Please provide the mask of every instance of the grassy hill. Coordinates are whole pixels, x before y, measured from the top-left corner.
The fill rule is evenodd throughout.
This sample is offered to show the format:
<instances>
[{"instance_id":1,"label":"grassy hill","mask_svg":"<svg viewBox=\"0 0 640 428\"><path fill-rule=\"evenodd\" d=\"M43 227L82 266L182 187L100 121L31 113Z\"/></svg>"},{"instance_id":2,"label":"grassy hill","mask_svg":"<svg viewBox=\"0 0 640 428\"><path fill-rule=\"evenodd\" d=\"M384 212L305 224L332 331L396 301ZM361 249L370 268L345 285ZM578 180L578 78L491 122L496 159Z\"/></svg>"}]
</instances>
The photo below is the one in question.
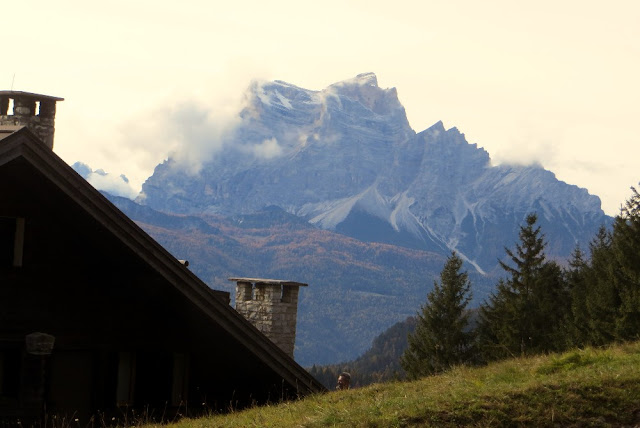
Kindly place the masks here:
<instances>
[{"instance_id":1,"label":"grassy hill","mask_svg":"<svg viewBox=\"0 0 640 428\"><path fill-rule=\"evenodd\" d=\"M514 359L479 368L460 367L442 375L425 378L414 382L395 382L313 396L302 400L198 419L186 419L168 426L178 428L219 427L320 427L337 426L386 427L423 426L444 427L465 426L488 427L517 426L545 427L584 426L606 427L611 426L640 426L640 342L603 349L577 350L561 354Z\"/></svg>"}]
</instances>

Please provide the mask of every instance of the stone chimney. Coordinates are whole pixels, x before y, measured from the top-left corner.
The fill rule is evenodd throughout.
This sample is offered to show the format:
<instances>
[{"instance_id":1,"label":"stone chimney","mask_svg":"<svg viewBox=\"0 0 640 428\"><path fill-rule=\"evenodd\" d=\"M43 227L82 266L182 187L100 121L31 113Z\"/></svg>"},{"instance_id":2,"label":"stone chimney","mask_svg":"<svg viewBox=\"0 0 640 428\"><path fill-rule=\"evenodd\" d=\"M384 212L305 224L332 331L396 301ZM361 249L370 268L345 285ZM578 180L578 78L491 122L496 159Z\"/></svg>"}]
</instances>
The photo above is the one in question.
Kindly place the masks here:
<instances>
[{"instance_id":1,"label":"stone chimney","mask_svg":"<svg viewBox=\"0 0 640 428\"><path fill-rule=\"evenodd\" d=\"M298 295L300 286L307 286L307 284L291 281L254 278L228 278L236 283L236 310L279 347L293 358L296 331Z\"/></svg>"},{"instance_id":2,"label":"stone chimney","mask_svg":"<svg viewBox=\"0 0 640 428\"><path fill-rule=\"evenodd\" d=\"M51 149L53 149L54 133L55 126L56 102L65 100L61 98L38 94L18 91L0 91L0 133L4 133L13 132L25 126L28 128L46 144Z\"/></svg>"}]
</instances>

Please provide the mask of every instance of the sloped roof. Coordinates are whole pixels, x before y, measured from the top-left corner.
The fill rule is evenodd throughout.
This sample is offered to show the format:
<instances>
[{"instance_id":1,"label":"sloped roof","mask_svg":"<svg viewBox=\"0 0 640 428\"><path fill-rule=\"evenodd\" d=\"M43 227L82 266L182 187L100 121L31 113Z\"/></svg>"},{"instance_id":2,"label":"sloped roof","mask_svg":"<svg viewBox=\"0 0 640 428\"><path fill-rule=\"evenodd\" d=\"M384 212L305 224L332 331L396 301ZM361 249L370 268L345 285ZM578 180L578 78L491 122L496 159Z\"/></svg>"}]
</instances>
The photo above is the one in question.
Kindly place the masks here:
<instances>
[{"instance_id":1,"label":"sloped roof","mask_svg":"<svg viewBox=\"0 0 640 428\"><path fill-rule=\"evenodd\" d=\"M23 125L0 125L0 140L1 140L7 137L23 127L25 126Z\"/></svg>"},{"instance_id":2,"label":"sloped roof","mask_svg":"<svg viewBox=\"0 0 640 428\"><path fill-rule=\"evenodd\" d=\"M300 287L301 286L308 286L308 284L294 281L286 280L271 279L257 278L237 277L229 278L229 281L240 282L244 282L257 283L271 285L296 286Z\"/></svg>"},{"instance_id":3,"label":"sloped roof","mask_svg":"<svg viewBox=\"0 0 640 428\"><path fill-rule=\"evenodd\" d=\"M17 96L31 98L35 100L45 100L60 101L64 101L64 98L57 97L34 93L21 91L5 90L0 90L0 96L15 97L19 97Z\"/></svg>"},{"instance_id":4,"label":"sloped roof","mask_svg":"<svg viewBox=\"0 0 640 428\"><path fill-rule=\"evenodd\" d=\"M222 328L280 377L298 390L300 395L326 390L319 382L228 304L228 292L213 291L201 280L183 265L164 248L79 175L31 132L28 128L23 128L0 141L0 168L18 158L29 163L53 184L110 233L137 254L150 267L164 278L173 287L187 298L189 302L209 320Z\"/></svg>"}]
</instances>

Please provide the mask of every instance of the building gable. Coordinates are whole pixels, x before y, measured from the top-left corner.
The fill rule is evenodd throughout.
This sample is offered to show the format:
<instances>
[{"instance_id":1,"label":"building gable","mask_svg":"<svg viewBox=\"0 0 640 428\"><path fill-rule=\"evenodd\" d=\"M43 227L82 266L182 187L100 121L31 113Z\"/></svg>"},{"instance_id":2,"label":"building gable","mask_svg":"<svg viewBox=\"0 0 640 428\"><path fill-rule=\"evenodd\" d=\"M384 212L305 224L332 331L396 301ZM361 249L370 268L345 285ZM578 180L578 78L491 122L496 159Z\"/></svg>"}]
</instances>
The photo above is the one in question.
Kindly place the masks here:
<instances>
[{"instance_id":1,"label":"building gable","mask_svg":"<svg viewBox=\"0 0 640 428\"><path fill-rule=\"evenodd\" d=\"M56 338L51 364L59 376L75 369L109 374L89 381L93 391L100 382L108 395L86 398L92 404L106 406L126 396L133 403L143 404L146 399L177 399L206 392L218 402L228 399L266 401L277 397L302 395L325 390L318 382L228 305L228 293L214 292L59 158L26 128L0 141L0 235L11 242L0 248L0 300L5 319L0 328L0 350L19 347L28 333L43 331ZM61 386L50 391L51 397L73 402L74 393ZM138 370L135 392L131 375L126 369L135 360L144 370ZM131 389L126 385L128 372Z\"/></svg>"}]
</instances>

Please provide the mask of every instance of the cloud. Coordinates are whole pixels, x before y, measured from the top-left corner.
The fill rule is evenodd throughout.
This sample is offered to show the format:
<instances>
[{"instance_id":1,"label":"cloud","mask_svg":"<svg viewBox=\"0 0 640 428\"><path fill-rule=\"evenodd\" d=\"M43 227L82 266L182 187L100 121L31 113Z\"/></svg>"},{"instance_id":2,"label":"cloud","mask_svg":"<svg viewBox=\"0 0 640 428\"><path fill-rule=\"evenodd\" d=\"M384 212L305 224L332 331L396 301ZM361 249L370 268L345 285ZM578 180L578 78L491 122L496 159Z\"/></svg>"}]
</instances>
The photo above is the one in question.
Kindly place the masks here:
<instances>
[{"instance_id":1,"label":"cloud","mask_svg":"<svg viewBox=\"0 0 640 428\"><path fill-rule=\"evenodd\" d=\"M72 168L86 180L91 173L92 173L92 169L86 164L81 162L77 162L72 165Z\"/></svg>"},{"instance_id":2,"label":"cloud","mask_svg":"<svg viewBox=\"0 0 640 428\"><path fill-rule=\"evenodd\" d=\"M102 191L105 191L113 195L133 199L137 196L138 191L132 187L127 178L124 174L117 175L108 173L101 169L94 170L87 164L80 162L76 162L71 167L95 188Z\"/></svg>"},{"instance_id":3,"label":"cloud","mask_svg":"<svg viewBox=\"0 0 640 428\"><path fill-rule=\"evenodd\" d=\"M258 144L251 147L252 152L256 157L266 159L270 159L281 155L283 151L282 147L278 143L277 139L274 136L273 138L267 139Z\"/></svg>"},{"instance_id":4,"label":"cloud","mask_svg":"<svg viewBox=\"0 0 640 428\"><path fill-rule=\"evenodd\" d=\"M544 131L538 132L529 132L525 129L521 134L515 134L510 135L509 141L500 147L491 155L492 161L495 164L528 165L534 165L543 166L547 168L554 164L558 156L558 147L557 140L554 140L556 134Z\"/></svg>"},{"instance_id":5,"label":"cloud","mask_svg":"<svg viewBox=\"0 0 640 428\"><path fill-rule=\"evenodd\" d=\"M151 169L164 160L171 158L175 161L174 165L190 173L195 174L199 172L204 164L211 160L215 154L221 150L240 121L239 113L240 109L238 103L232 106L220 107L207 105L195 99L191 99L172 106L159 108L142 114L128 121L121 127L125 138L125 145L132 147L141 154L149 156L147 168Z\"/></svg>"}]
</instances>

